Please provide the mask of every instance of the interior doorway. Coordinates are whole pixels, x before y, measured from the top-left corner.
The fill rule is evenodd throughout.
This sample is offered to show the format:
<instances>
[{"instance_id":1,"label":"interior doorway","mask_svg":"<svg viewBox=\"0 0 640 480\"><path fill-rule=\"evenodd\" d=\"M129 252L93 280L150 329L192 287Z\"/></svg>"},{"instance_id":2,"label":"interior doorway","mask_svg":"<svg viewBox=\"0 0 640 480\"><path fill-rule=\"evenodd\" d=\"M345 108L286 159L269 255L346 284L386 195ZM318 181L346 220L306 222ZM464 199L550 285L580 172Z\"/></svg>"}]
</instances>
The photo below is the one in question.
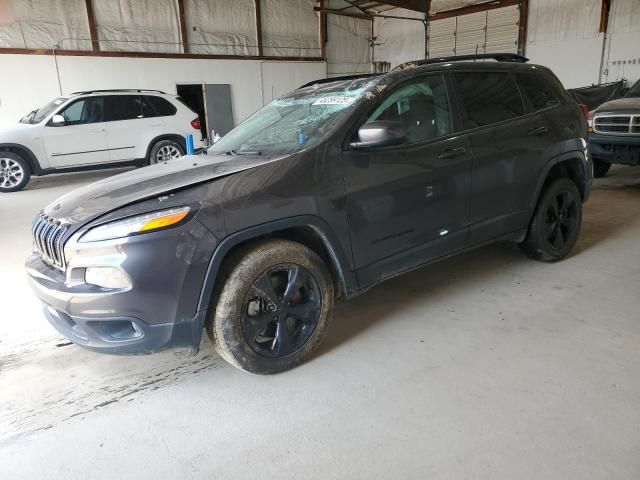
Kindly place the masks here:
<instances>
[{"instance_id":1,"label":"interior doorway","mask_svg":"<svg viewBox=\"0 0 640 480\"><path fill-rule=\"evenodd\" d=\"M177 94L184 102L188 106L197 113L200 121L200 128L202 135L202 139L208 138L205 110L202 84L189 84L183 85L177 84Z\"/></svg>"},{"instance_id":2,"label":"interior doorway","mask_svg":"<svg viewBox=\"0 0 640 480\"><path fill-rule=\"evenodd\" d=\"M201 84L176 84L177 92L184 102L198 114L200 122L203 139L210 139L214 130L218 135L223 136L233 128L233 117L230 88L230 84L211 84L203 83Z\"/></svg>"}]
</instances>

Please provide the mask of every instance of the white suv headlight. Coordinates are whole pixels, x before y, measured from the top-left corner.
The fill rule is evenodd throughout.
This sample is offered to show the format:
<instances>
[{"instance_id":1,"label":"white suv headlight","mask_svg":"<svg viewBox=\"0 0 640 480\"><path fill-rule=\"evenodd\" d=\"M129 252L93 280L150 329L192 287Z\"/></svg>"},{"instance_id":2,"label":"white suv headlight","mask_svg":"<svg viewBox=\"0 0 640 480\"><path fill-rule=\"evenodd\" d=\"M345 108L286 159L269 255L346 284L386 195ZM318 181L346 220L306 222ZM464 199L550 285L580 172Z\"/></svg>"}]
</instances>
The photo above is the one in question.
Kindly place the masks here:
<instances>
[{"instance_id":1,"label":"white suv headlight","mask_svg":"<svg viewBox=\"0 0 640 480\"><path fill-rule=\"evenodd\" d=\"M187 216L191 209L190 207L183 207L179 208L173 208L127 218L111 222L91 229L79 238L78 242L93 242L121 238L141 233L144 233L170 227L180 223Z\"/></svg>"}]
</instances>

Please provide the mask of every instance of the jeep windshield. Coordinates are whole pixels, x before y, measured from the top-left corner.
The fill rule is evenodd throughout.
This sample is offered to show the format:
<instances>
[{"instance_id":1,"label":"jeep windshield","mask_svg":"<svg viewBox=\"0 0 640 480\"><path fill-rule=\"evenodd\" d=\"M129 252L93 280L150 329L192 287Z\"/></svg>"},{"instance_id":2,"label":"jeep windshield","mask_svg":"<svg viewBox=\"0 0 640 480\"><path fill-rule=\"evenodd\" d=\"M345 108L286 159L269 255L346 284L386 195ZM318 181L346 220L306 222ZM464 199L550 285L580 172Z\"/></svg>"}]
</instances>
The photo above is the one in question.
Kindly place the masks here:
<instances>
[{"instance_id":1,"label":"jeep windshield","mask_svg":"<svg viewBox=\"0 0 640 480\"><path fill-rule=\"evenodd\" d=\"M39 123L44 120L47 116L55 110L61 105L69 99L64 97L59 97L40 108L32 110L32 111L23 117L20 121L20 123L35 124Z\"/></svg>"},{"instance_id":2,"label":"jeep windshield","mask_svg":"<svg viewBox=\"0 0 640 480\"><path fill-rule=\"evenodd\" d=\"M234 155L288 155L317 144L349 115L372 82L371 79L358 79L313 86L297 90L268 104L231 131L209 149L208 153Z\"/></svg>"}]
</instances>

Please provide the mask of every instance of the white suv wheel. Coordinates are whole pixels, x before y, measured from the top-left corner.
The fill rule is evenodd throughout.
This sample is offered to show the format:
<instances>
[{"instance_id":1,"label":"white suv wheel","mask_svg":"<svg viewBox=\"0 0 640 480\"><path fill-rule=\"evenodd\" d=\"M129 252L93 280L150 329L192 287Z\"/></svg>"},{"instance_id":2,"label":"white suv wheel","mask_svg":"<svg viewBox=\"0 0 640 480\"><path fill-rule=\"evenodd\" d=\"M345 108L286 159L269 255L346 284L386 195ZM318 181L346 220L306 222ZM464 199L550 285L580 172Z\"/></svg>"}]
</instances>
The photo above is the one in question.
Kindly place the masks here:
<instances>
[{"instance_id":1,"label":"white suv wheel","mask_svg":"<svg viewBox=\"0 0 640 480\"><path fill-rule=\"evenodd\" d=\"M161 147L158 151L156 155L156 162L162 162L178 158L182 156L181 152L175 145L166 145Z\"/></svg>"},{"instance_id":2,"label":"white suv wheel","mask_svg":"<svg viewBox=\"0 0 640 480\"><path fill-rule=\"evenodd\" d=\"M12 188L18 185L24 177L24 171L21 165L15 160L8 158L0 158L0 181L2 182L0 185L4 188Z\"/></svg>"},{"instance_id":3,"label":"white suv wheel","mask_svg":"<svg viewBox=\"0 0 640 480\"><path fill-rule=\"evenodd\" d=\"M25 161L19 156L11 152L0 152L0 192L9 192L22 189L26 184L30 177L30 171Z\"/></svg>"}]
</instances>

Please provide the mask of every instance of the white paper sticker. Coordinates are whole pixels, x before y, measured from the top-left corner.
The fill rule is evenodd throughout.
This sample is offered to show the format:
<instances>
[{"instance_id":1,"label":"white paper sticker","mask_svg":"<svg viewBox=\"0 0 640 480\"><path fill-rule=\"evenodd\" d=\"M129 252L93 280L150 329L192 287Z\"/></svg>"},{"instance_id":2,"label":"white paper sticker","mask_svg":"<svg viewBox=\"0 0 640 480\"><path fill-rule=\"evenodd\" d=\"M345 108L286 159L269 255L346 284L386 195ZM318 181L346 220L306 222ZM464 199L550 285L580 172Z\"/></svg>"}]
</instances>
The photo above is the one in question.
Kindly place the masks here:
<instances>
[{"instance_id":1,"label":"white paper sticker","mask_svg":"<svg viewBox=\"0 0 640 480\"><path fill-rule=\"evenodd\" d=\"M349 105L354 101L354 97L344 96L331 96L327 97L324 97L315 101L312 105Z\"/></svg>"}]
</instances>

